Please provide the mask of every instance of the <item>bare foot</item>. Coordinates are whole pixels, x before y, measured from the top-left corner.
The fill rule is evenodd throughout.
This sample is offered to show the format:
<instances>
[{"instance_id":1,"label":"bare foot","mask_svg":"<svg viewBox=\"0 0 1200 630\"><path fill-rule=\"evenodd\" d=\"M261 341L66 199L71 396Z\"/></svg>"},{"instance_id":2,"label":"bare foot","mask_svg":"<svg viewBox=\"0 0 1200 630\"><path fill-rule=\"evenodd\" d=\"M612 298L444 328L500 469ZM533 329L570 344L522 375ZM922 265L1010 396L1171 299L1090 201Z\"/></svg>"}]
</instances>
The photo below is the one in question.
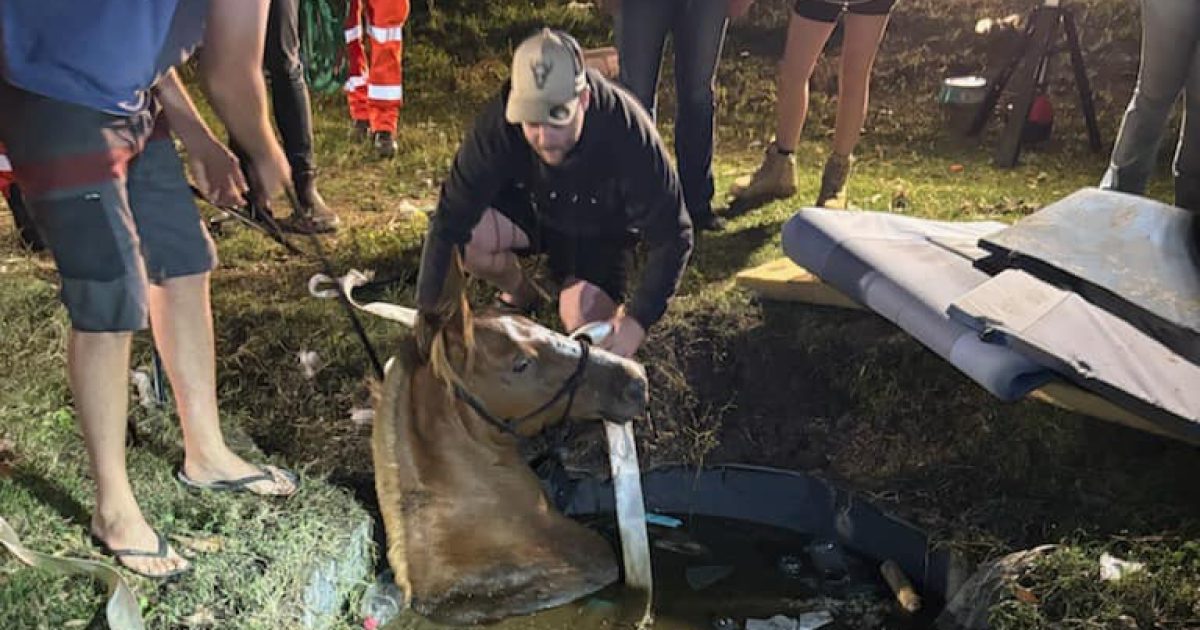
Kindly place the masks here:
<instances>
[{"instance_id":1,"label":"bare foot","mask_svg":"<svg viewBox=\"0 0 1200 630\"><path fill-rule=\"evenodd\" d=\"M117 562L137 574L151 578L170 577L190 568L190 563L176 552L145 520L140 513L111 515L103 519L98 513L92 517L91 534Z\"/></svg>"}]
</instances>

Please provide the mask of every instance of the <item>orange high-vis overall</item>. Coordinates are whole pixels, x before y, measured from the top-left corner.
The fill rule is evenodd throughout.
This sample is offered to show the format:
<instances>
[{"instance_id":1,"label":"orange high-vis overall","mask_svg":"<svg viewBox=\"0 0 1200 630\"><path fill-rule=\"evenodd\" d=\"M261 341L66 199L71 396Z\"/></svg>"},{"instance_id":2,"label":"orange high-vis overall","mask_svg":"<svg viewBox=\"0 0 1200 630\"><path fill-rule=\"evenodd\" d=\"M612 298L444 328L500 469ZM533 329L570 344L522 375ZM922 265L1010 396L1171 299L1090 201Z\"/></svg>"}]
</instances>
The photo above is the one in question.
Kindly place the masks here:
<instances>
[{"instance_id":1,"label":"orange high-vis overall","mask_svg":"<svg viewBox=\"0 0 1200 630\"><path fill-rule=\"evenodd\" d=\"M6 154L6 150L2 142L0 145L0 193L7 198L9 190L14 181L14 176L11 164Z\"/></svg>"},{"instance_id":2,"label":"orange high-vis overall","mask_svg":"<svg viewBox=\"0 0 1200 630\"><path fill-rule=\"evenodd\" d=\"M349 75L345 86L352 120L368 122L372 131L395 132L400 108L403 102L402 61L403 38L402 30L409 13L409 0L349 0L345 29ZM364 34L370 42L364 48Z\"/></svg>"}]
</instances>

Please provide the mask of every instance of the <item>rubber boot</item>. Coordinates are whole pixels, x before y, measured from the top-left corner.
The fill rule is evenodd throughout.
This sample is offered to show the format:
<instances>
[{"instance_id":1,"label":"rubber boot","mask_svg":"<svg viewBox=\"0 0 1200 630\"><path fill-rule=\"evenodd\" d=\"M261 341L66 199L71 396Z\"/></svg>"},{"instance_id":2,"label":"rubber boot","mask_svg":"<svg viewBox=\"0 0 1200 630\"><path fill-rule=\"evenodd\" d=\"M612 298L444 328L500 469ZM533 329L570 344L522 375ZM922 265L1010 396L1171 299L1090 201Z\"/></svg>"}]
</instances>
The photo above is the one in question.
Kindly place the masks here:
<instances>
[{"instance_id":1,"label":"rubber boot","mask_svg":"<svg viewBox=\"0 0 1200 630\"><path fill-rule=\"evenodd\" d=\"M279 221L280 226L285 230L298 233L330 233L336 231L340 219L327 205L317 190L315 184L315 171L297 171L293 178L298 206L293 209L292 215Z\"/></svg>"}]
</instances>

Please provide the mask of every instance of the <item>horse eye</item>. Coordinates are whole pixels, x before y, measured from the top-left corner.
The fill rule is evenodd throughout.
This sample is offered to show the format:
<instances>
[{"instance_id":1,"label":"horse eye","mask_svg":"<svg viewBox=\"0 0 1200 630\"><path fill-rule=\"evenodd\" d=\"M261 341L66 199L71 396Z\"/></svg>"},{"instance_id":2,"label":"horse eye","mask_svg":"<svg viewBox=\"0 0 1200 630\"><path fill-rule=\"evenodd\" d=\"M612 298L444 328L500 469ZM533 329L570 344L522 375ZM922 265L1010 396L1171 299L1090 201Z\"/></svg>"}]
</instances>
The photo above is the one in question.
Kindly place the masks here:
<instances>
[{"instance_id":1,"label":"horse eye","mask_svg":"<svg viewBox=\"0 0 1200 630\"><path fill-rule=\"evenodd\" d=\"M517 359L514 363L512 369L513 373L520 373L524 371L532 363L532 359L526 356L522 356Z\"/></svg>"}]
</instances>

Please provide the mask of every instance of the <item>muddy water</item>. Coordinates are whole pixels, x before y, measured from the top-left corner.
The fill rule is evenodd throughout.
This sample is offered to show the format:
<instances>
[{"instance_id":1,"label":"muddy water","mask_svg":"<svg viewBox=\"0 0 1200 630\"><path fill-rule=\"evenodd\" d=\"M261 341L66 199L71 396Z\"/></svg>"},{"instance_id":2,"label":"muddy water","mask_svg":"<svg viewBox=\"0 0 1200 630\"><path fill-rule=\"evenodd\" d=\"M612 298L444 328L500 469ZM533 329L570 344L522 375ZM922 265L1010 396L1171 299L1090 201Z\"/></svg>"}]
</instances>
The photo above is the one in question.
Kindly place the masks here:
<instances>
[{"instance_id":1,"label":"muddy water","mask_svg":"<svg viewBox=\"0 0 1200 630\"><path fill-rule=\"evenodd\" d=\"M825 629L930 628L927 616L908 617L900 613L877 570L877 561L855 555L825 541L783 530L734 520L680 516L679 527L650 526L655 585L654 630L733 630L744 628L747 619L766 619L779 614L799 619L803 614L826 611L834 620ZM600 630L634 628L642 611L638 594L625 592L619 585L573 603L526 617L512 618L487 627L499 630ZM385 630L439 630L449 627L435 624L409 611L387 625ZM584 522L609 538L619 558L615 520L610 518Z\"/></svg>"}]
</instances>

